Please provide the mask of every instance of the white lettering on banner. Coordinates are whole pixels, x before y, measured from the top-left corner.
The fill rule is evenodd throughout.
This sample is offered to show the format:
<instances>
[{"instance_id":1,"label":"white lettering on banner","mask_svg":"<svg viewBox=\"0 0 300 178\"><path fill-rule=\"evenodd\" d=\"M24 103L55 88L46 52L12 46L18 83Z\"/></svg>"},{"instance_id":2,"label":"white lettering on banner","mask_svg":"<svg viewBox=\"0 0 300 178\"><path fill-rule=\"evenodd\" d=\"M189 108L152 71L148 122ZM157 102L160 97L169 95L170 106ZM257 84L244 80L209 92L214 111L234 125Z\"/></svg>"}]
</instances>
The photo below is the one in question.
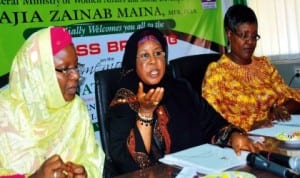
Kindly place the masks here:
<instances>
[{"instance_id":1,"label":"white lettering on banner","mask_svg":"<svg viewBox=\"0 0 300 178\"><path fill-rule=\"evenodd\" d=\"M120 26L108 26L97 24L93 25L90 25L88 29L89 29L89 32L90 34L97 33L95 34L100 33L104 33L111 32L109 33L121 32L122 30L122 26L118 25Z\"/></svg>"},{"instance_id":2,"label":"white lettering on banner","mask_svg":"<svg viewBox=\"0 0 300 178\"><path fill-rule=\"evenodd\" d=\"M71 28L73 29L68 29L69 32L73 35L80 36L84 36L85 32L85 28L84 28L81 26L76 26L76 28L75 29Z\"/></svg>"}]
</instances>

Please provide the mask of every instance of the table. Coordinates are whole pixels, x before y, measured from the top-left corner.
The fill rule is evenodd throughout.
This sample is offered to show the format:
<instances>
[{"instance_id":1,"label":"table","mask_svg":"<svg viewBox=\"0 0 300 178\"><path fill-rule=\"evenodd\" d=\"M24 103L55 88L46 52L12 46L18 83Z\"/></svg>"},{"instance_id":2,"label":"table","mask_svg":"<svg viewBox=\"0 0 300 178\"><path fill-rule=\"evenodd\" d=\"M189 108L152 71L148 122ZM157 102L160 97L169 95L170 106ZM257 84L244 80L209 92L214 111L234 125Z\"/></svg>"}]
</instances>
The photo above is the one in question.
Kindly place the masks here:
<instances>
[{"instance_id":1,"label":"table","mask_svg":"<svg viewBox=\"0 0 300 178\"><path fill-rule=\"evenodd\" d=\"M115 177L118 178L174 178L180 172L181 168L177 166L173 165L168 165L160 163L151 167L141 170L139 170L125 174ZM248 172L254 175L258 178L279 178L281 177L270 172L253 168L249 166L245 165L246 166L236 167L229 170L236 170ZM286 154L287 153L285 149L281 147L280 148L281 142L271 137L265 137L265 144L270 150L284 154ZM198 174L200 175L195 175L195 178L205 176L202 174ZM300 150L296 150L296 151L300 151Z\"/></svg>"},{"instance_id":2,"label":"table","mask_svg":"<svg viewBox=\"0 0 300 178\"><path fill-rule=\"evenodd\" d=\"M175 178L179 171L180 173L181 168L164 164L158 164L151 167L140 170L139 170L125 174L115 177L116 178Z\"/></svg>"},{"instance_id":3,"label":"table","mask_svg":"<svg viewBox=\"0 0 300 178\"><path fill-rule=\"evenodd\" d=\"M180 172L181 168L164 164L160 164L141 170L139 170L125 174L115 177L117 178L175 178L178 173ZM280 178L280 176L278 176L272 173L265 171L253 168L248 166L243 166L245 167L241 167L232 169L233 170L238 170L248 172L254 175L258 178ZM199 174L198 177L196 174L195 178L199 178L203 176L204 175Z\"/></svg>"}]
</instances>

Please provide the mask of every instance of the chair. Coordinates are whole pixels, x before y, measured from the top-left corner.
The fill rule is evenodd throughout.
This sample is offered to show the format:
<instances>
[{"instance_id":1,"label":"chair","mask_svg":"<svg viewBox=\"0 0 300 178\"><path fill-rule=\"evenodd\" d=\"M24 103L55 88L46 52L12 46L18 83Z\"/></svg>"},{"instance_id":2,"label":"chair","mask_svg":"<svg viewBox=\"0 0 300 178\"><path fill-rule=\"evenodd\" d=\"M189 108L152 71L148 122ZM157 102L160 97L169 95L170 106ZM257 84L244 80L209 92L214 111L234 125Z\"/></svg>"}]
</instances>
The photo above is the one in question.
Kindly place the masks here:
<instances>
[{"instance_id":1,"label":"chair","mask_svg":"<svg viewBox=\"0 0 300 178\"><path fill-rule=\"evenodd\" d=\"M106 115L109 105L115 94L117 89L118 84L117 86L119 80L121 76L121 69L119 68L114 68L116 69L111 69L100 71L95 72L94 76L95 84L96 109L98 120L100 131L100 135L102 147L105 153L105 163L103 172L103 176L108 178L118 174L115 168L114 167L111 157L109 153L109 145L108 147L109 141L109 131L107 130L107 126Z\"/></svg>"},{"instance_id":2,"label":"chair","mask_svg":"<svg viewBox=\"0 0 300 178\"><path fill-rule=\"evenodd\" d=\"M169 66L171 75L175 78L183 78L190 82L191 86L199 93L201 93L201 89L202 81L204 77L206 70L210 62L217 61L221 56L221 54L217 53L210 53L208 54L202 54L187 56L182 57L174 59L169 62Z\"/></svg>"},{"instance_id":3,"label":"chair","mask_svg":"<svg viewBox=\"0 0 300 178\"><path fill-rule=\"evenodd\" d=\"M1 76L0 77L0 88L1 88L7 85L9 81L9 73L8 73L6 74L5 74Z\"/></svg>"}]
</instances>

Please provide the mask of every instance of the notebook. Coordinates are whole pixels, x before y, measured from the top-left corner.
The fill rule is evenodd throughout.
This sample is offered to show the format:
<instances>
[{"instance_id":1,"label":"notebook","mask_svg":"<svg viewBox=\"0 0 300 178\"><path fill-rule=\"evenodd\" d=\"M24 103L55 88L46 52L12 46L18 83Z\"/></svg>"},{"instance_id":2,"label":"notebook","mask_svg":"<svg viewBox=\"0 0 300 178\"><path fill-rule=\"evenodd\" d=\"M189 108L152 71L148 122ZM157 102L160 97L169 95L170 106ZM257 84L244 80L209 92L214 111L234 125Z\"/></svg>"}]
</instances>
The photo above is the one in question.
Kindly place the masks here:
<instances>
[{"instance_id":1,"label":"notebook","mask_svg":"<svg viewBox=\"0 0 300 178\"><path fill-rule=\"evenodd\" d=\"M179 166L183 168L187 167L195 169L200 173L205 174L209 174L221 172L229 169L234 167L246 165L247 163L246 159L249 152L245 151L242 151L241 155L237 156L233 149L227 147L223 148L215 145L209 144L204 144L199 146L198 146L187 149L174 153L165 155L164 157L159 160L160 162L171 165L175 165Z\"/></svg>"}]
</instances>

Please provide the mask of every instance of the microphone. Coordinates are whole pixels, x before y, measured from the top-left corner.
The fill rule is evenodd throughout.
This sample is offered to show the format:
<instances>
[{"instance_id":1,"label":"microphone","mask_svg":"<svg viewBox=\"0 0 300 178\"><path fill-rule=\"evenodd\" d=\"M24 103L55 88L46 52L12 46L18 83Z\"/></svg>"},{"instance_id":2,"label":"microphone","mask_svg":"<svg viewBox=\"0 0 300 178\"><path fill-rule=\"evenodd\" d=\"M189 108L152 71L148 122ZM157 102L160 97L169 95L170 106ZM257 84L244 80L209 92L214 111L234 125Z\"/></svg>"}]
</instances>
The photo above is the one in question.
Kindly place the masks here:
<instances>
[{"instance_id":1,"label":"microphone","mask_svg":"<svg viewBox=\"0 0 300 178\"><path fill-rule=\"evenodd\" d=\"M284 178L300 178L300 174L299 176L298 173L292 170L282 166L276 163L270 161L261 155L256 153L249 153L247 156L247 164L252 167L264 170L269 171Z\"/></svg>"},{"instance_id":2,"label":"microphone","mask_svg":"<svg viewBox=\"0 0 300 178\"><path fill-rule=\"evenodd\" d=\"M260 151L259 154L260 154L266 158L266 159L281 165L285 167L291 168L292 169L300 174L300 156L296 156L292 157L284 155L277 153L270 152L264 151Z\"/></svg>"}]
</instances>

